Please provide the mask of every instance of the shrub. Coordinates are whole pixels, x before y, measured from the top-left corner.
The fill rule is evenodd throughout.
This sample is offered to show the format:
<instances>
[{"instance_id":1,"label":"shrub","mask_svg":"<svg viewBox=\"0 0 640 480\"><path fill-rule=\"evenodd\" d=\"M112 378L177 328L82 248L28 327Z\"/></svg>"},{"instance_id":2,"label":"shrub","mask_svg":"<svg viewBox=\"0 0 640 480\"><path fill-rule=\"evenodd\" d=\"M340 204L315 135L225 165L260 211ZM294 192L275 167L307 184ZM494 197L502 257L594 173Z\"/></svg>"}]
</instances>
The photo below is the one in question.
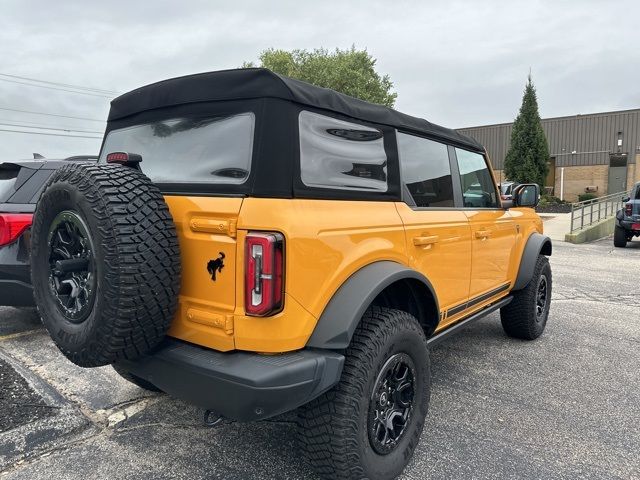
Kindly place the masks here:
<instances>
[{"instance_id":1,"label":"shrub","mask_svg":"<svg viewBox=\"0 0 640 480\"><path fill-rule=\"evenodd\" d=\"M596 195L592 193L586 193L584 194L578 195L578 201L581 202L591 200L598 198L597 195Z\"/></svg>"}]
</instances>

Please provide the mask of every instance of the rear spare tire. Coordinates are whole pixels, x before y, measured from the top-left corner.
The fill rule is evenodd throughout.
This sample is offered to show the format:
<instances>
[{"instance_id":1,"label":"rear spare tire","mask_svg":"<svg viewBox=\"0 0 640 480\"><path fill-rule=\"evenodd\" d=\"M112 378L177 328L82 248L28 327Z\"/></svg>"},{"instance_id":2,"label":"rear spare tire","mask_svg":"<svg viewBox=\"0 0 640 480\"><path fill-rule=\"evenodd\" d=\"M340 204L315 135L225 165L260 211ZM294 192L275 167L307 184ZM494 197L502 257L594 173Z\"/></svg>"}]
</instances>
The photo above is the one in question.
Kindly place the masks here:
<instances>
[{"instance_id":1,"label":"rear spare tire","mask_svg":"<svg viewBox=\"0 0 640 480\"><path fill-rule=\"evenodd\" d=\"M149 351L163 339L176 312L180 280L180 258L175 225L161 193L141 171L119 165L69 164L57 170L46 184L35 211L32 230L31 273L35 300L44 324L56 345L75 364L85 367L103 366L120 359L133 359Z\"/></svg>"}]
</instances>

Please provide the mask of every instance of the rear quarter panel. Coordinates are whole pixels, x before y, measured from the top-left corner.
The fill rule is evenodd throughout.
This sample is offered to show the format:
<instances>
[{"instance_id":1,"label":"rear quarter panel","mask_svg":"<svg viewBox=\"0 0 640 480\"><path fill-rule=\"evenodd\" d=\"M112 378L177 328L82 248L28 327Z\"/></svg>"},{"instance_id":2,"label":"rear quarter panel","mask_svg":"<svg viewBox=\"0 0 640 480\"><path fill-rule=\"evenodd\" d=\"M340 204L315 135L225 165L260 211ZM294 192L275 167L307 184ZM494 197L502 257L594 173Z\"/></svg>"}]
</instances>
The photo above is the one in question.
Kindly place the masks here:
<instances>
[{"instance_id":1,"label":"rear quarter panel","mask_svg":"<svg viewBox=\"0 0 640 480\"><path fill-rule=\"evenodd\" d=\"M303 347L315 327L317 320L333 295L346 279L361 268L375 261L388 260L407 265L407 258L403 226L393 202L346 201L322 200L246 198L244 202L238 224L238 269L236 294L235 337L236 348L269 352L285 351ZM244 251L241 247L247 232L253 230L280 231L285 237L286 250L285 291L285 308L280 314L266 318L244 316L243 279Z\"/></svg>"}]
</instances>

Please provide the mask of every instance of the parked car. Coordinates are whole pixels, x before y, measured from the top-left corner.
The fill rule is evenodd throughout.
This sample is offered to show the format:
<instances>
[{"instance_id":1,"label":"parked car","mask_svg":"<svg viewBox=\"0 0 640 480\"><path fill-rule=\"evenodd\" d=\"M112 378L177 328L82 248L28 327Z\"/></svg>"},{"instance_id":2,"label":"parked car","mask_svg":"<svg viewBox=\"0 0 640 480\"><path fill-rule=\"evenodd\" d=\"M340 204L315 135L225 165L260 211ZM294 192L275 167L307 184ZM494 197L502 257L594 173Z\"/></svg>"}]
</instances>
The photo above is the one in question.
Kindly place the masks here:
<instances>
[{"instance_id":1,"label":"parked car","mask_svg":"<svg viewBox=\"0 0 640 480\"><path fill-rule=\"evenodd\" d=\"M630 196L623 199L624 207L616 213L616 221L614 229L614 246L624 248L627 244L635 236L640 236L640 182L637 182L631 190Z\"/></svg>"},{"instance_id":2,"label":"parked car","mask_svg":"<svg viewBox=\"0 0 640 480\"><path fill-rule=\"evenodd\" d=\"M240 421L262 420L297 408L301 452L323 478L395 478L411 458L425 423L431 390L429 347L498 309L507 335L528 340L540 337L546 325L551 301L552 278L548 258L553 249L533 208L539 199L538 185L521 185L512 202L502 205L483 146L472 139L421 119L260 69L236 69L171 79L134 90L113 100L98 165L66 165L56 171L41 197L34 216L31 268L36 302L54 342L71 361L86 368L115 363L116 370L143 388L156 388L206 409L212 424L221 416ZM483 207L469 205L481 192Z\"/></svg>"},{"instance_id":3,"label":"parked car","mask_svg":"<svg viewBox=\"0 0 640 480\"><path fill-rule=\"evenodd\" d=\"M0 163L0 305L17 306L34 306L33 296L30 278L30 229L37 200L46 182L57 168L70 162L97 162L97 156L77 156L59 160L44 159L39 155L33 160Z\"/></svg>"},{"instance_id":4,"label":"parked car","mask_svg":"<svg viewBox=\"0 0 640 480\"><path fill-rule=\"evenodd\" d=\"M507 181L508 182L502 182L499 187L500 189L501 199L504 200L512 200L513 198L513 192L514 188L518 186L519 184L520 183Z\"/></svg>"}]
</instances>

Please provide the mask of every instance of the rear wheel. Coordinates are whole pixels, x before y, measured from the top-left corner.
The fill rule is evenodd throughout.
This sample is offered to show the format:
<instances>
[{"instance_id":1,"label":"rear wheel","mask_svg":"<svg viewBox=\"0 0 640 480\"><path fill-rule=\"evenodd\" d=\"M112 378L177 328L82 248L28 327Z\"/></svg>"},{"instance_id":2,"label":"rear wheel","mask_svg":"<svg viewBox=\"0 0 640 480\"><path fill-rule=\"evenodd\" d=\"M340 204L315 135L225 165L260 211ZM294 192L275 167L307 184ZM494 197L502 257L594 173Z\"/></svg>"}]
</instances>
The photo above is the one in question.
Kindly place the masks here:
<instances>
[{"instance_id":1,"label":"rear wheel","mask_svg":"<svg viewBox=\"0 0 640 480\"><path fill-rule=\"evenodd\" d=\"M345 364L340 383L330 391L301 408L299 412L298 434L302 451L317 473L327 479L383 479L394 478L401 473L411 457L420 437L428 407L430 395L429 357L425 335L417 320L406 312L373 306L364 315L347 350Z\"/></svg>"},{"instance_id":2,"label":"rear wheel","mask_svg":"<svg viewBox=\"0 0 640 480\"><path fill-rule=\"evenodd\" d=\"M627 233L624 228L620 227L621 226L616 225L614 231L614 246L620 248L625 248L628 240Z\"/></svg>"},{"instance_id":3,"label":"rear wheel","mask_svg":"<svg viewBox=\"0 0 640 480\"><path fill-rule=\"evenodd\" d=\"M500 313L503 329L509 336L526 340L532 340L538 338L544 331L549 314L552 290L552 276L549 262L547 256L539 255L534 270L533 276L529 283L524 289L514 292L512 301L501 309Z\"/></svg>"}]
</instances>

